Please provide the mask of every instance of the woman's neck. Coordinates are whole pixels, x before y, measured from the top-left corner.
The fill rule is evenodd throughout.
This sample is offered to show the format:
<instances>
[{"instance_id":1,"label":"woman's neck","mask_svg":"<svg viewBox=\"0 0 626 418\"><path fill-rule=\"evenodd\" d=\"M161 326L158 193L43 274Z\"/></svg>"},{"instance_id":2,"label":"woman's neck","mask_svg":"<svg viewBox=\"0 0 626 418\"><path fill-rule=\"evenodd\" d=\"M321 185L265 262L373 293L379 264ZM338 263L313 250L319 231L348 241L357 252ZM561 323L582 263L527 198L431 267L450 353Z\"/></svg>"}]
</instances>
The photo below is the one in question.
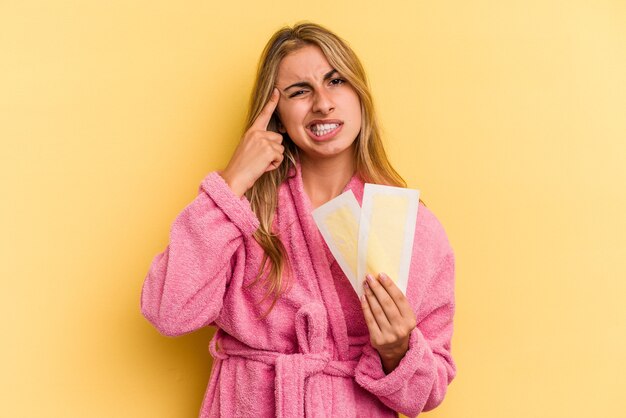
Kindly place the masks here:
<instances>
[{"instance_id":1,"label":"woman's neck","mask_svg":"<svg viewBox=\"0 0 626 418\"><path fill-rule=\"evenodd\" d=\"M352 153L344 153L344 155L340 155L333 158L317 159L316 160L310 159L303 155L300 156L302 178L304 189L311 203L313 210L337 196L341 193L354 174L356 165Z\"/></svg>"}]
</instances>

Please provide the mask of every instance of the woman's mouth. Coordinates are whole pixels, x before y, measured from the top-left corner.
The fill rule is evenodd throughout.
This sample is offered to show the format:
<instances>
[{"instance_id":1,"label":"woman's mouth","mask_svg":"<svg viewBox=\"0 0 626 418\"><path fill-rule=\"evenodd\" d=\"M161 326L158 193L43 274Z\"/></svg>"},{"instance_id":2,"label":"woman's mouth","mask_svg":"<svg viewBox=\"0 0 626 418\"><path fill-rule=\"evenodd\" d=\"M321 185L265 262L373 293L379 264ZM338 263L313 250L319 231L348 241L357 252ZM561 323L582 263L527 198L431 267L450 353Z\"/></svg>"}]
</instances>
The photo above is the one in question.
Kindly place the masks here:
<instances>
[{"instance_id":1,"label":"woman's mouth","mask_svg":"<svg viewBox=\"0 0 626 418\"><path fill-rule=\"evenodd\" d=\"M336 135L340 131L343 124L341 123L325 123L323 124L314 124L308 127L307 131L312 138L317 141L321 141L330 139Z\"/></svg>"}]
</instances>

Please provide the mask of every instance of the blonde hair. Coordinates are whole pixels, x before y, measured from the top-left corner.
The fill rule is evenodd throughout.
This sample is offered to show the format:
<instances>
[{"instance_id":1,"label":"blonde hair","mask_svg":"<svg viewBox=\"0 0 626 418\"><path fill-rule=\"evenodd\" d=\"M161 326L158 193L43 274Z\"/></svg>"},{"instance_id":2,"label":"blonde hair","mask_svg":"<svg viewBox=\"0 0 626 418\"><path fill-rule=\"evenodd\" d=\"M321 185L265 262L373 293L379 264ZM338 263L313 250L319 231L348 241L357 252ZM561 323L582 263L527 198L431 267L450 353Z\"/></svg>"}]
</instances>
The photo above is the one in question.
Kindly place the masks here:
<instances>
[{"instance_id":1,"label":"blonde hair","mask_svg":"<svg viewBox=\"0 0 626 418\"><path fill-rule=\"evenodd\" d=\"M407 187L404 180L391 165L385 152L366 75L361 63L354 52L344 40L323 26L308 22L300 22L291 27L283 27L272 36L266 45L259 60L255 82L252 90L244 133L249 129L269 99L275 85L280 61L290 53L304 46L315 45L320 48L328 61L355 90L360 98L361 108L361 129L356 140L355 155L356 171L364 182L401 187ZM266 271L266 292L261 302L273 294L272 304L263 316L269 314L278 299L291 283L283 281L284 272L291 278L293 273L287 252L279 237L271 231L272 222L277 204L279 186L286 179L291 167L295 165L299 150L287 134L283 134L284 158L279 167L263 174L245 194L261 224L253 236L265 252L260 269L252 285L257 283ZM268 130L278 132L279 121L275 112L268 125ZM270 265L267 272L268 260Z\"/></svg>"}]
</instances>

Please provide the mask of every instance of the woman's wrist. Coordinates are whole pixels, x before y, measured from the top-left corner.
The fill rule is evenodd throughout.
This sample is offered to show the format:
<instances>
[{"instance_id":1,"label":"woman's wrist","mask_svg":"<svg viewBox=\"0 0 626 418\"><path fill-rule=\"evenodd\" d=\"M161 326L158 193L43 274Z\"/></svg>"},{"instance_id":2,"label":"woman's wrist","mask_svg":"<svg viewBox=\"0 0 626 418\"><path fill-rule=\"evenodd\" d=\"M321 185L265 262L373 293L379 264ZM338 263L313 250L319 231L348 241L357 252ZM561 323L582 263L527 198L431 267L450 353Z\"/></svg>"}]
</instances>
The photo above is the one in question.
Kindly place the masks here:
<instances>
[{"instance_id":1,"label":"woman's wrist","mask_svg":"<svg viewBox=\"0 0 626 418\"><path fill-rule=\"evenodd\" d=\"M409 347L408 348L408 338L402 345L397 348L387 351L378 352L379 354L383 368L383 371L387 374L391 373L399 364L404 357Z\"/></svg>"},{"instance_id":2,"label":"woman's wrist","mask_svg":"<svg viewBox=\"0 0 626 418\"><path fill-rule=\"evenodd\" d=\"M235 194L240 198L244 195L247 190L245 187L241 186L239 182L228 173L225 171L218 171L218 173L224 180L233 192Z\"/></svg>"}]
</instances>

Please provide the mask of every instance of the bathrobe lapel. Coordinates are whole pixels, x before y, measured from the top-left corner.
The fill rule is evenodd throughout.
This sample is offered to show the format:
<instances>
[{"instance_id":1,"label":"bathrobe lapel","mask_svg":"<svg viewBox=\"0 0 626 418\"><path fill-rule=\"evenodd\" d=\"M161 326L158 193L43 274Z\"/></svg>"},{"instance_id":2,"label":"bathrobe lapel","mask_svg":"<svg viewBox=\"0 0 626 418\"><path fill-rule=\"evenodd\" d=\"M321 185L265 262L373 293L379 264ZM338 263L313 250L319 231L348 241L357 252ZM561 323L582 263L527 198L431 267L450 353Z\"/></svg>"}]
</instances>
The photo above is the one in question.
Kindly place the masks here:
<instances>
[{"instance_id":1,"label":"bathrobe lapel","mask_svg":"<svg viewBox=\"0 0 626 418\"><path fill-rule=\"evenodd\" d=\"M291 167L287 181L289 190L296 208L296 212L305 237L305 243L313 266L320 295L328 313L328 320L333 338L338 352L339 360L348 360L349 343L347 329L342 307L334 283L330 267L335 260L317 227L311 214L312 210L312 205L304 190L300 162L296 157L296 167ZM341 193L352 190L359 204L362 200L363 182L356 172Z\"/></svg>"}]
</instances>

